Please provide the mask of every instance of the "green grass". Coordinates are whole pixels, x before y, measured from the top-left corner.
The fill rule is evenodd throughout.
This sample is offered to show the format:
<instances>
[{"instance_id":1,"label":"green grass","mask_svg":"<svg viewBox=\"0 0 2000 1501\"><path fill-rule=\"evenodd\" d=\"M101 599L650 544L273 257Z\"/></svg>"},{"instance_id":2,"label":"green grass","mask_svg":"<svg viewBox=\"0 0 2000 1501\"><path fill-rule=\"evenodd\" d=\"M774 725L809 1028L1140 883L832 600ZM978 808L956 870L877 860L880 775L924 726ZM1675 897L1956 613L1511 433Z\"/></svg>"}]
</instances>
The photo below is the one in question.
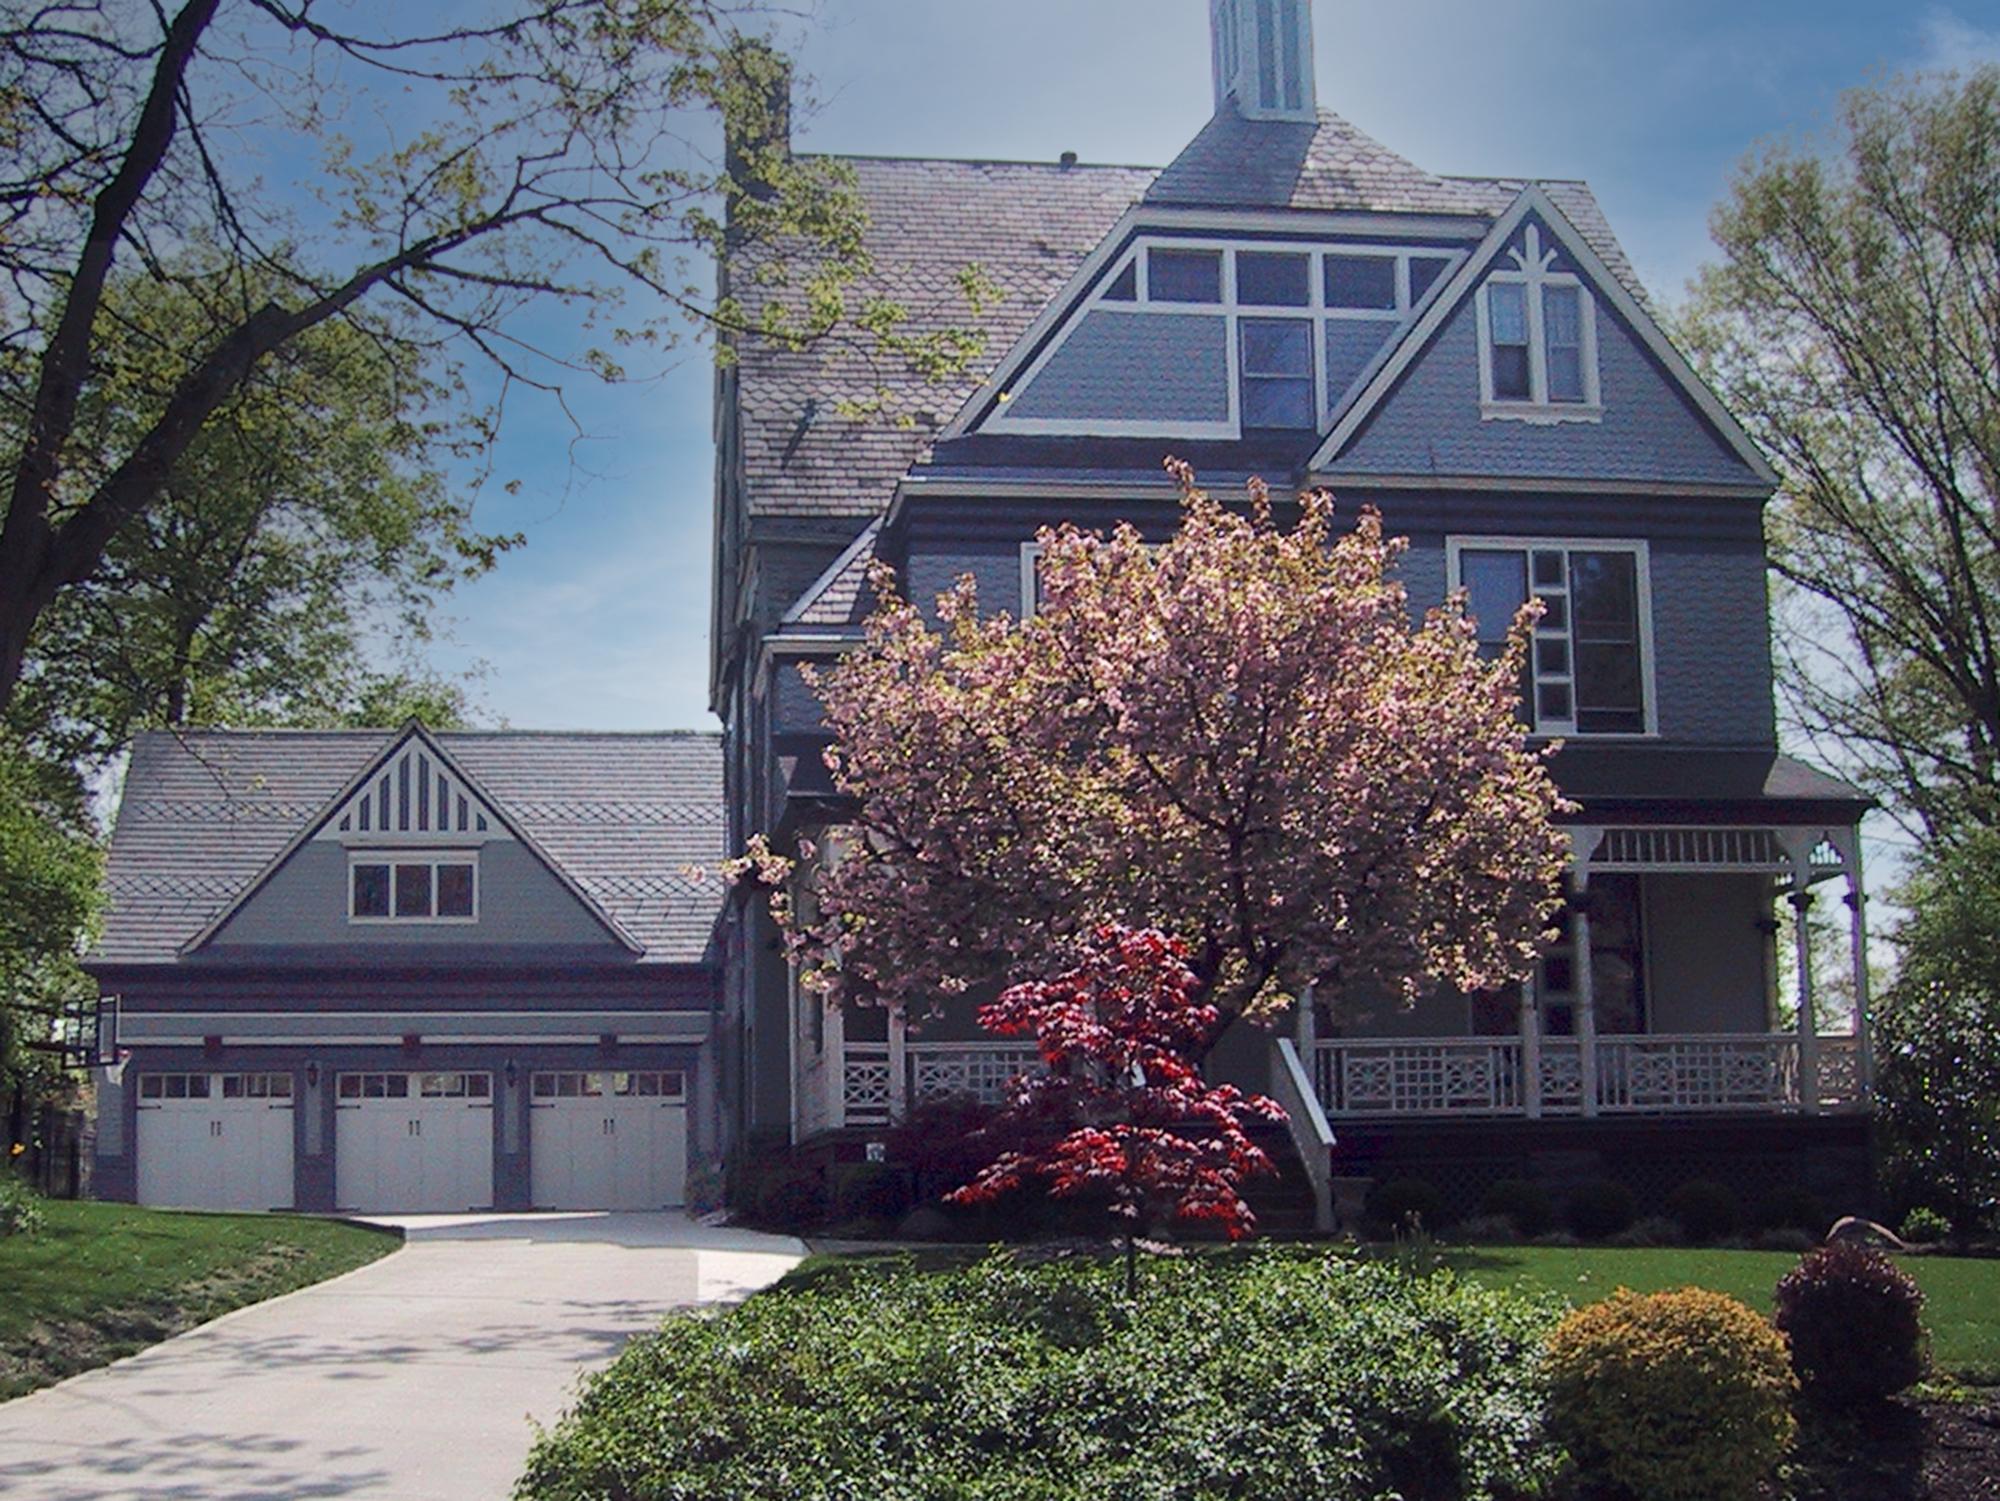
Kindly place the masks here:
<instances>
[{"instance_id":1,"label":"green grass","mask_svg":"<svg viewBox=\"0 0 2000 1501\"><path fill-rule=\"evenodd\" d=\"M1495 1246L1440 1248L1445 1263L1472 1280L1491 1287L1552 1291L1576 1305L1596 1301L1623 1287L1649 1292L1694 1285L1726 1293L1768 1314L1777 1280L1799 1261L1791 1253L1689 1248L1634 1249L1589 1247ZM1925 1323L1932 1333L1934 1362L1942 1374L1979 1385L2000 1385L2000 1260L1920 1256L1900 1260L1926 1293ZM811 1256L786 1276L780 1287L807 1288L844 1280L872 1264L900 1261L909 1254L918 1270L947 1270L968 1265L987 1254L985 1247L922 1247L911 1253L880 1252ZM1297 1254L1318 1256L1323 1248L1301 1245ZM1242 1255L1237 1249L1210 1248L1207 1254Z\"/></svg>"},{"instance_id":2,"label":"green grass","mask_svg":"<svg viewBox=\"0 0 2000 1501\"><path fill-rule=\"evenodd\" d=\"M52 1201L44 1202L45 1226L39 1233L0 1239L0 1399L16 1396L85 1369L107 1363L230 1310L314 1283L366 1264L400 1244L394 1235L329 1221L282 1215L233 1215L151 1210L116 1204Z\"/></svg>"}]
</instances>

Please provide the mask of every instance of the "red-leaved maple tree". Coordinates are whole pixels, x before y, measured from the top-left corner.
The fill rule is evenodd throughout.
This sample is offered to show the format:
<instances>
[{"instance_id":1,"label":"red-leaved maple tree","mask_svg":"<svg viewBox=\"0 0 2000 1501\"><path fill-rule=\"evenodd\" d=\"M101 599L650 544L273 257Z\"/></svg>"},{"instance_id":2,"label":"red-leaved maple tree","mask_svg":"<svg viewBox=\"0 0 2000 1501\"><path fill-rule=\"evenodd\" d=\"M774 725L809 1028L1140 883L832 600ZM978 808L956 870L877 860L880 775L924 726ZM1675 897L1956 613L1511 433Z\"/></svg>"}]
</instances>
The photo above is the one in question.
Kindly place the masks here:
<instances>
[{"instance_id":1,"label":"red-leaved maple tree","mask_svg":"<svg viewBox=\"0 0 2000 1501\"><path fill-rule=\"evenodd\" d=\"M1487 661L1459 597L1417 616L1398 574L1404 548L1369 510L1339 531L1328 494L1302 495L1295 523L1281 526L1262 486L1234 510L1200 491L1185 466L1180 530L1157 548L1127 525L1105 536L1066 526L1041 532L1039 608L1025 621L982 608L970 578L938 599L937 623L896 593L885 569L864 642L814 681L835 739L826 759L849 806L840 837L793 859L757 844L737 866L766 885L810 986L829 998L900 1007L917 1019L949 998L1072 970L1101 924L1160 929L1185 939L1199 999L1218 1008L1218 1031L1238 1016L1270 1017L1315 983L1322 999L1412 997L1437 986L1473 991L1510 986L1528 976L1554 908L1568 845L1550 821L1561 800L1516 711L1531 610L1517 619L1505 654Z\"/></svg>"},{"instance_id":2,"label":"red-leaved maple tree","mask_svg":"<svg viewBox=\"0 0 2000 1501\"><path fill-rule=\"evenodd\" d=\"M1035 1036L1044 1069L1022 1077L1004 1115L1033 1123L1061 1122L1068 1132L1044 1148L1004 1153L948 1198L959 1203L985 1203L1040 1180L1055 1197L1104 1197L1125 1238L1128 1295L1136 1290L1136 1236L1152 1213L1215 1225L1235 1240L1251 1233L1256 1221L1239 1188L1244 1179L1275 1170L1245 1129L1254 1120L1283 1123L1285 1113L1271 1100L1205 1081L1192 1056L1205 1048L1222 1019L1217 1008L1198 999L1199 981L1186 962L1186 944L1161 932L1106 925L1087 938L1078 966L1053 980L1019 983L979 1010L981 1026L1001 1036Z\"/></svg>"}]
</instances>

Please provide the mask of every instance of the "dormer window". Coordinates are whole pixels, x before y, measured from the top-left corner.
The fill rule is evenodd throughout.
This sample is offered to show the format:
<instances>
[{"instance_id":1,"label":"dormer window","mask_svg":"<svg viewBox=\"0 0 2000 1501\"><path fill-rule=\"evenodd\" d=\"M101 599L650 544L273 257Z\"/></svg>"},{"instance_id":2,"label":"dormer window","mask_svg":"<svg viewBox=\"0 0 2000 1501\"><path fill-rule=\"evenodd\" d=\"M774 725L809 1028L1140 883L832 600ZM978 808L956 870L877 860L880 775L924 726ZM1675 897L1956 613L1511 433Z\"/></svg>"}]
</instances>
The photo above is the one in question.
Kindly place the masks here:
<instances>
[{"instance_id":1,"label":"dormer window","mask_svg":"<svg viewBox=\"0 0 2000 1501\"><path fill-rule=\"evenodd\" d=\"M1602 410L1598 379L1594 302L1576 275L1554 269L1555 251L1543 249L1539 229L1531 223L1525 231L1525 250L1508 251L1514 269L1493 271L1480 290L1477 306L1482 413L1483 417L1546 422L1599 419Z\"/></svg>"},{"instance_id":2,"label":"dormer window","mask_svg":"<svg viewBox=\"0 0 2000 1501\"><path fill-rule=\"evenodd\" d=\"M356 922L472 922L477 916L477 858L469 854L431 855L373 851L355 854L350 861L350 920Z\"/></svg>"}]
</instances>

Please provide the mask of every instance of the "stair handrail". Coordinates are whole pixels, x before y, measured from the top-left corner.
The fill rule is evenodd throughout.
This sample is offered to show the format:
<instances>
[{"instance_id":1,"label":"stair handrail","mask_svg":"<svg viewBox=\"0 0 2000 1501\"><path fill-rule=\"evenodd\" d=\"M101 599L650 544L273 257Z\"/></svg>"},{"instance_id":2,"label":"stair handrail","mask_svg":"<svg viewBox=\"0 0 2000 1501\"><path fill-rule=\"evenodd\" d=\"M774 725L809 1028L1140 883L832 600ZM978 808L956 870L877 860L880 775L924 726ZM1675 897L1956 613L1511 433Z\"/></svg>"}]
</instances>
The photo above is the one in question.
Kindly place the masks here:
<instances>
[{"instance_id":1,"label":"stair handrail","mask_svg":"<svg viewBox=\"0 0 2000 1501\"><path fill-rule=\"evenodd\" d=\"M1271 1093L1285 1112L1287 1128L1304 1167L1313 1194L1315 1230L1325 1235L1335 1230L1332 1185L1332 1150L1336 1140L1292 1039L1281 1035L1272 1037Z\"/></svg>"}]
</instances>

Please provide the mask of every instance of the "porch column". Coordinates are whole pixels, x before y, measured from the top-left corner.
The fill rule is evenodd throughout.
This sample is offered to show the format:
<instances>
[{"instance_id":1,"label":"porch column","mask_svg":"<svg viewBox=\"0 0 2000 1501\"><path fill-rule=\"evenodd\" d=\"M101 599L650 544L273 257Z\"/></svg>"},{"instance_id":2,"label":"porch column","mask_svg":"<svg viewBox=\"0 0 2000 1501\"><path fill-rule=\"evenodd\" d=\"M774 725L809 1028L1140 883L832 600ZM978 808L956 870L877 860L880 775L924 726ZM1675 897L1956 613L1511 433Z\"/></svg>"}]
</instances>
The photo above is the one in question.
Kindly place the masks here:
<instances>
[{"instance_id":1,"label":"porch column","mask_svg":"<svg viewBox=\"0 0 2000 1501\"><path fill-rule=\"evenodd\" d=\"M1539 1014L1533 983L1524 981L1519 993L1519 1031L1521 1048L1522 1096L1526 1117L1538 1120L1542 1113L1542 1097L1540 1063L1541 1049Z\"/></svg>"},{"instance_id":2,"label":"porch column","mask_svg":"<svg viewBox=\"0 0 2000 1501\"><path fill-rule=\"evenodd\" d=\"M826 1103L830 1128L841 1129L846 1125L846 1059L844 1032L845 1003L829 1006L823 996L815 994L813 1001L825 1008L824 1043L828 1057L826 1076L831 1078L830 1085L823 1085L828 1095Z\"/></svg>"},{"instance_id":3,"label":"porch column","mask_svg":"<svg viewBox=\"0 0 2000 1501\"><path fill-rule=\"evenodd\" d=\"M1303 1065L1310 1071L1313 1066L1313 1056L1316 1045L1315 983L1307 986L1296 1004L1295 1027L1295 1046Z\"/></svg>"},{"instance_id":4,"label":"porch column","mask_svg":"<svg viewBox=\"0 0 2000 1501\"><path fill-rule=\"evenodd\" d=\"M1798 1010L1797 1019L1800 1105L1803 1113L1819 1114L1817 1027L1810 939L1808 918L1813 897L1803 872L1795 880L1795 890L1790 898L1795 914L1794 928L1798 989Z\"/></svg>"},{"instance_id":5,"label":"porch column","mask_svg":"<svg viewBox=\"0 0 2000 1501\"><path fill-rule=\"evenodd\" d=\"M909 1103L906 1020L902 1006L896 1005L888 1009L887 1026L889 1078L889 1111L891 1120L899 1122L906 1119Z\"/></svg>"},{"instance_id":6,"label":"porch column","mask_svg":"<svg viewBox=\"0 0 2000 1501\"><path fill-rule=\"evenodd\" d=\"M1851 962L1853 976L1857 1095L1864 1101L1872 1097L1873 1081L1869 970L1867 944L1866 899L1858 828L1837 845L1845 862L1850 889L1845 899L1850 911Z\"/></svg>"},{"instance_id":7,"label":"porch column","mask_svg":"<svg viewBox=\"0 0 2000 1501\"><path fill-rule=\"evenodd\" d=\"M1575 1031L1579 1046L1581 1103L1582 1115L1595 1118L1599 1108L1599 1066L1594 998L1594 966L1592 962L1591 927L1587 906L1587 869L1577 871L1576 893L1572 922L1574 958Z\"/></svg>"}]
</instances>

